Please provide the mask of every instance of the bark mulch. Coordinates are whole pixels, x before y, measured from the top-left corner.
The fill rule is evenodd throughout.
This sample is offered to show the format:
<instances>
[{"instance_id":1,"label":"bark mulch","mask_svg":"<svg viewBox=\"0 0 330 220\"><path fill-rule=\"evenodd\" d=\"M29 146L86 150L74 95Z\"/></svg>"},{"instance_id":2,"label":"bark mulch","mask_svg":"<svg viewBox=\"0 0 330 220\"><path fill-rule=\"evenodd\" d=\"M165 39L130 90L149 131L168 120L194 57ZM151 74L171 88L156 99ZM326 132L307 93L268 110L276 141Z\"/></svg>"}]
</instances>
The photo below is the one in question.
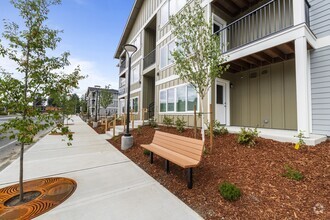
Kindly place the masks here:
<instances>
[{"instance_id":1,"label":"bark mulch","mask_svg":"<svg viewBox=\"0 0 330 220\"><path fill-rule=\"evenodd\" d=\"M194 186L190 191L186 186L185 170L171 163L169 175L164 170L164 160L155 155L154 164L150 164L147 156L143 155L143 149L139 145L151 143L155 129L148 126L132 131L134 138L134 146L123 153L189 206L206 219L330 219L330 140L313 148L307 149L295 150L293 144L279 142L258 138L256 146L250 148L237 144L237 135L232 134L216 137L214 143L214 149L212 154L204 154L200 165L194 169ZM218 192L218 185L225 181L229 181L241 189L243 195L237 202L228 202L222 198ZM305 176L302 181L291 180L282 176L286 164L300 171ZM120 136L108 141L120 150ZM178 134L175 128L160 127L159 130L171 133ZM179 135L193 137L194 131L190 129Z\"/></svg>"}]
</instances>

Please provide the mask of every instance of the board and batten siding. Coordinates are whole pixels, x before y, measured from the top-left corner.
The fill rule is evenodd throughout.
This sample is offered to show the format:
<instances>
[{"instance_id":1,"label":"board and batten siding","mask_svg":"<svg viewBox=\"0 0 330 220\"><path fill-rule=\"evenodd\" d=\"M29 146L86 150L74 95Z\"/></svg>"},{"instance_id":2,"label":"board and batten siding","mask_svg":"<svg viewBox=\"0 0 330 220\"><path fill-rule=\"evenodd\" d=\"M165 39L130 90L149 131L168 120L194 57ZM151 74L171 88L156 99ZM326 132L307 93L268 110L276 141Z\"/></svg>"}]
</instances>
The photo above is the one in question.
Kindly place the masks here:
<instances>
[{"instance_id":1,"label":"board and batten siding","mask_svg":"<svg viewBox=\"0 0 330 220\"><path fill-rule=\"evenodd\" d=\"M313 133L326 135L330 137L330 46L311 51L311 87L312 109L312 119Z\"/></svg>"},{"instance_id":2,"label":"board and batten siding","mask_svg":"<svg viewBox=\"0 0 330 220\"><path fill-rule=\"evenodd\" d=\"M310 20L311 28L313 32L318 38L330 35L330 0L309 0L310 6L311 4L310 13Z\"/></svg>"}]
</instances>

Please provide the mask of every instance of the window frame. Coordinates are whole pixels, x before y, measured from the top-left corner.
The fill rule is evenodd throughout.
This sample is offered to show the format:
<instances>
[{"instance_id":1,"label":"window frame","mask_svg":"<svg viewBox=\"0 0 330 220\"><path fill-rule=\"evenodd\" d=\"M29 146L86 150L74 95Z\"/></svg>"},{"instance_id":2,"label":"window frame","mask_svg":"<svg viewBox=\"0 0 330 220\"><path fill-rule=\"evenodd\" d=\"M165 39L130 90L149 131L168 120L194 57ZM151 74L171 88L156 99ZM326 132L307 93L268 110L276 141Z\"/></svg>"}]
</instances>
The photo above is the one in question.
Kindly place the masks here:
<instances>
[{"instance_id":1,"label":"window frame","mask_svg":"<svg viewBox=\"0 0 330 220\"><path fill-rule=\"evenodd\" d=\"M177 47L176 42L177 42L177 38L175 38L171 40L165 44L161 47L160 46L160 51L159 58L160 56L159 70L163 70L170 67L171 66L175 64L175 61L170 62L170 52L169 48L170 44L174 43L174 46L173 51L175 51ZM162 51L165 47L166 51L165 56L166 54L165 60L165 64L166 65L162 66ZM173 56L172 57L173 59Z\"/></svg>"},{"instance_id":2,"label":"window frame","mask_svg":"<svg viewBox=\"0 0 330 220\"><path fill-rule=\"evenodd\" d=\"M133 114L138 114L139 112L139 96L133 96L135 97L131 97L130 100L130 107L131 109L129 110L133 109ZM136 99L137 99L137 110L135 113L133 106L134 108L133 104L133 100Z\"/></svg>"},{"instance_id":3,"label":"window frame","mask_svg":"<svg viewBox=\"0 0 330 220\"><path fill-rule=\"evenodd\" d=\"M133 69L132 67L131 74L131 80L130 85L132 85L138 83L140 80L140 64L136 65ZM135 78L134 77L134 72L137 71L137 79L138 80L134 81Z\"/></svg>"},{"instance_id":4,"label":"window frame","mask_svg":"<svg viewBox=\"0 0 330 220\"><path fill-rule=\"evenodd\" d=\"M188 114L192 114L195 112L192 110L188 111L188 86L192 85L189 83L185 83L183 84L182 84L174 86L159 90L159 95L158 93L159 98L159 102L158 105L159 108L158 113L161 115L168 114L177 115ZM177 88L179 88L180 87L185 87L185 111L177 111ZM174 89L174 111L168 111L168 99L167 95L168 93L167 91L171 89ZM161 98L161 92L165 92L165 110L167 111L161 111L161 103L162 105ZM200 107L199 108L200 103L200 99L198 94L196 90L197 103L196 108L197 113L199 111Z\"/></svg>"}]
</instances>

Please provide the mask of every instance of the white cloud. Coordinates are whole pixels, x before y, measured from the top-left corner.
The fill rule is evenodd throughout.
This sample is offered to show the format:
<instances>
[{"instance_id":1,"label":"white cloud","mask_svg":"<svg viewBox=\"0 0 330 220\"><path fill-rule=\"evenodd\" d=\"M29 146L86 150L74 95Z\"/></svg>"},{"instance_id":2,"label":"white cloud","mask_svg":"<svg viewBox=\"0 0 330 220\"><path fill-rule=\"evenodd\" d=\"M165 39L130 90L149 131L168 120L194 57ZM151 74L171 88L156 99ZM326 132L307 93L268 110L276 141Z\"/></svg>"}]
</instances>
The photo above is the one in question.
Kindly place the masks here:
<instances>
[{"instance_id":1,"label":"white cloud","mask_svg":"<svg viewBox=\"0 0 330 220\"><path fill-rule=\"evenodd\" d=\"M118 82L116 76L111 77L104 73L99 70L95 62L90 61L77 58L69 58L71 65L65 68L63 72L68 73L68 74L73 72L75 68L79 65L81 70L81 75L89 75L86 79L79 81L79 89L75 89L73 93L77 93L80 96L86 93L87 88L95 85L99 85L103 87L110 84L112 88L117 89L118 87ZM17 73L16 68L17 66L15 62L7 58L2 58L1 56L0 61L0 66L7 72L14 73L14 77L18 79L22 79L23 77L22 73Z\"/></svg>"},{"instance_id":2,"label":"white cloud","mask_svg":"<svg viewBox=\"0 0 330 220\"><path fill-rule=\"evenodd\" d=\"M104 73L103 73L99 70L98 70L97 66L94 62L80 59L76 58L70 58L70 60L71 66L65 69L66 74L67 73L71 73L79 64L81 70L81 74L84 75L88 75L88 77L80 82L79 85L80 88L75 90L74 92L78 94L80 96L86 93L88 87L90 87L96 85L103 87L106 85L110 84L112 88L116 89L117 87L118 89L118 83L116 78L112 79Z\"/></svg>"}]
</instances>

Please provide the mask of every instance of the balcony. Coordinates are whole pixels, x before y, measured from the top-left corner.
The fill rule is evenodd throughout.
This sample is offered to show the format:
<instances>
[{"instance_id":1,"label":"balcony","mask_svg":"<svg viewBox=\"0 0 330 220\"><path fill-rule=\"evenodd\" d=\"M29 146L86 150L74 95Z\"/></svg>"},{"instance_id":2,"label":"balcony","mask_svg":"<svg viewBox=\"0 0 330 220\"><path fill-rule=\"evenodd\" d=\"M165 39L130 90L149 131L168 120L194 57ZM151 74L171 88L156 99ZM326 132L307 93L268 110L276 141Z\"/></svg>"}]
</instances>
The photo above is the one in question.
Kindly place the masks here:
<instances>
[{"instance_id":1,"label":"balcony","mask_svg":"<svg viewBox=\"0 0 330 220\"><path fill-rule=\"evenodd\" d=\"M119 94L118 92L119 96L120 96L125 94L126 92L126 87L121 87L123 88L119 88Z\"/></svg>"},{"instance_id":2,"label":"balcony","mask_svg":"<svg viewBox=\"0 0 330 220\"><path fill-rule=\"evenodd\" d=\"M120 73L123 72L126 68L126 60L122 60L120 66Z\"/></svg>"},{"instance_id":3,"label":"balcony","mask_svg":"<svg viewBox=\"0 0 330 220\"><path fill-rule=\"evenodd\" d=\"M222 44L222 50L224 53L253 42L282 31L288 28L293 26L293 0L272 0L261 6L249 13L243 16L214 33L220 36L221 46ZM308 13L309 7L307 4L306 9L306 14Z\"/></svg>"},{"instance_id":4,"label":"balcony","mask_svg":"<svg viewBox=\"0 0 330 220\"><path fill-rule=\"evenodd\" d=\"M149 53L149 54L144 57L143 62L143 68L144 70L153 65L154 63L155 65L156 57L156 51L154 48L154 50Z\"/></svg>"}]
</instances>

